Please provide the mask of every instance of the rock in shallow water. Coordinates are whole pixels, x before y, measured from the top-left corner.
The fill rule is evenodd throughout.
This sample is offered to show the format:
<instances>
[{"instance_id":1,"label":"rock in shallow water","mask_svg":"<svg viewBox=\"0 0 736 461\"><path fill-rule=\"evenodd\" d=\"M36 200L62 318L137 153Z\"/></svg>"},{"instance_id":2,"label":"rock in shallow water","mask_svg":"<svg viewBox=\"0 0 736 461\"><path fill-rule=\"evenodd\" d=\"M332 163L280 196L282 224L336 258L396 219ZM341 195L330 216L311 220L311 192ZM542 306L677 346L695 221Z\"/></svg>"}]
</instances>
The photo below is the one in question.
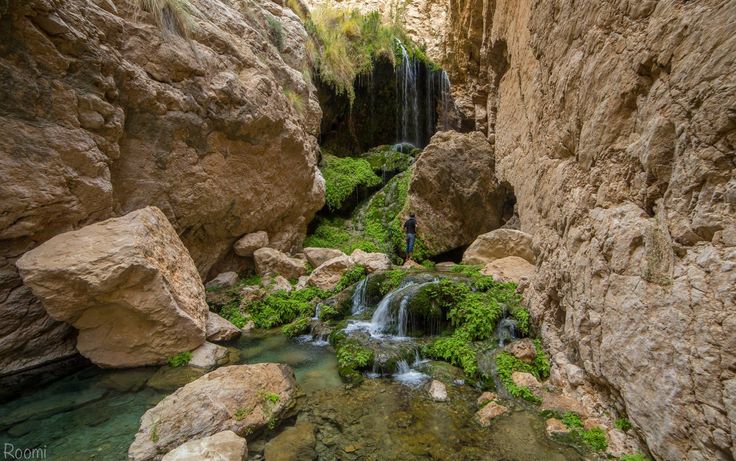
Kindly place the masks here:
<instances>
[{"instance_id":1,"label":"rock in shallow water","mask_svg":"<svg viewBox=\"0 0 736 461\"><path fill-rule=\"evenodd\" d=\"M195 349L204 342L207 308L203 286L191 257L168 220L158 208L147 207L118 218L111 219L56 236L23 256L16 263L25 282L43 302L46 309L53 318L70 323L78 329L77 350L96 364L105 367L131 367L164 363L168 357L180 352Z\"/></svg>"},{"instance_id":2,"label":"rock in shallow water","mask_svg":"<svg viewBox=\"0 0 736 461\"><path fill-rule=\"evenodd\" d=\"M241 436L250 436L293 415L298 391L293 371L288 365L263 363L264 364L230 366L215 370L188 384L167 397L145 413L141 419L141 426L128 452L130 460L137 461L160 459L160 454L169 451L188 440L211 435L221 431L230 430Z\"/></svg>"},{"instance_id":3,"label":"rock in shallow water","mask_svg":"<svg viewBox=\"0 0 736 461\"><path fill-rule=\"evenodd\" d=\"M435 401L442 402L446 401L448 399L447 390L445 386L441 381L433 380L430 385L429 390L429 394L431 398Z\"/></svg>"},{"instance_id":4,"label":"rock in shallow water","mask_svg":"<svg viewBox=\"0 0 736 461\"><path fill-rule=\"evenodd\" d=\"M486 427L490 427L491 423L493 419L510 411L508 408L495 402L491 401L481 408L475 415L475 419L481 426Z\"/></svg>"},{"instance_id":5,"label":"rock in shallow water","mask_svg":"<svg viewBox=\"0 0 736 461\"><path fill-rule=\"evenodd\" d=\"M206 326L206 340L214 342L223 342L232 340L241 335L241 330L234 325L217 314L213 312L209 312L208 314Z\"/></svg>"},{"instance_id":6,"label":"rock in shallow water","mask_svg":"<svg viewBox=\"0 0 736 461\"><path fill-rule=\"evenodd\" d=\"M228 430L215 434L211 436L189 441L166 454L161 461L242 461L246 459L248 453L246 440L233 432Z\"/></svg>"},{"instance_id":7,"label":"rock in shallow water","mask_svg":"<svg viewBox=\"0 0 736 461\"><path fill-rule=\"evenodd\" d=\"M189 362L189 366L197 368L207 369L211 369L217 366L227 363L228 359L228 349L224 347L213 344L213 343L206 342L201 346L193 351L192 352L192 356Z\"/></svg>"}]
</instances>

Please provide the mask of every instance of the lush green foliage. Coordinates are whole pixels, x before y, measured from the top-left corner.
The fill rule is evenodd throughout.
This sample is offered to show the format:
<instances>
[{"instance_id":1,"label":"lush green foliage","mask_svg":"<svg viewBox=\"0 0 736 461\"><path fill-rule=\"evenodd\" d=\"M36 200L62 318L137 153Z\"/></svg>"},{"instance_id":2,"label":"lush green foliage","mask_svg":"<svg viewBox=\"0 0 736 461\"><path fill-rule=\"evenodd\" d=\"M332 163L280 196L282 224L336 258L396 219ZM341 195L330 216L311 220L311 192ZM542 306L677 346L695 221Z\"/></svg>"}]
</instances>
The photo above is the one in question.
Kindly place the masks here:
<instances>
[{"instance_id":1,"label":"lush green foliage","mask_svg":"<svg viewBox=\"0 0 736 461\"><path fill-rule=\"evenodd\" d=\"M383 278L379 284L379 291L382 295L386 295L397 288L406 275L406 271L402 269L396 269L387 271L382 274Z\"/></svg>"},{"instance_id":2,"label":"lush green foliage","mask_svg":"<svg viewBox=\"0 0 736 461\"><path fill-rule=\"evenodd\" d=\"M262 328L269 328L291 322L300 317L304 317L311 316L314 311L314 300L324 299L328 297L331 293L312 287L308 287L300 290L294 290L290 292L280 291L272 294L262 300L256 301L248 305L247 309L251 316L256 326Z\"/></svg>"},{"instance_id":3,"label":"lush green foliage","mask_svg":"<svg viewBox=\"0 0 736 461\"><path fill-rule=\"evenodd\" d=\"M605 433L602 428L596 427L590 428L592 429L580 431L579 434L584 443L592 449L596 451L604 451L607 449L608 445Z\"/></svg>"},{"instance_id":4,"label":"lush green foliage","mask_svg":"<svg viewBox=\"0 0 736 461\"><path fill-rule=\"evenodd\" d=\"M335 157L327 154L323 158L321 169L325 181L326 187L325 198L327 206L332 210L340 209L346 199L360 187L373 187L381 183L381 179L373 171L367 160L348 157Z\"/></svg>"},{"instance_id":5,"label":"lush green foliage","mask_svg":"<svg viewBox=\"0 0 736 461\"><path fill-rule=\"evenodd\" d=\"M438 339L428 346L424 348L424 354L430 357L444 360L454 365L461 367L468 376L473 376L477 371L477 363L476 352L472 347L469 338L462 333L456 331L453 335Z\"/></svg>"},{"instance_id":6,"label":"lush green foliage","mask_svg":"<svg viewBox=\"0 0 736 461\"><path fill-rule=\"evenodd\" d=\"M355 96L353 84L358 75L372 72L375 60L381 57L395 62L398 42L404 43L417 59L423 59L428 62L426 55L413 44L404 31L398 16L386 21L377 13L362 14L355 10L349 10L328 5L322 5L312 10L311 19L306 20L306 26L312 40L312 57L321 79L334 88L337 94L347 94L352 105Z\"/></svg>"},{"instance_id":7,"label":"lush green foliage","mask_svg":"<svg viewBox=\"0 0 736 461\"><path fill-rule=\"evenodd\" d=\"M546 353L543 348L540 339L535 339L534 341L536 356L532 364L536 372L535 376L541 380L549 378L550 374L551 367L549 359Z\"/></svg>"},{"instance_id":8,"label":"lush green foliage","mask_svg":"<svg viewBox=\"0 0 736 461\"><path fill-rule=\"evenodd\" d=\"M347 271L343 274L334 291L338 292L358 282L367 275L367 270L364 266L360 265L356 265Z\"/></svg>"},{"instance_id":9,"label":"lush green foliage","mask_svg":"<svg viewBox=\"0 0 736 461\"><path fill-rule=\"evenodd\" d=\"M319 316L319 320L325 321L334 320L340 318L341 314L335 306L326 304L324 304L320 307Z\"/></svg>"},{"instance_id":10,"label":"lush green foliage","mask_svg":"<svg viewBox=\"0 0 736 461\"><path fill-rule=\"evenodd\" d=\"M451 267L451 272L460 274L465 275L469 277L477 277L481 275L480 272L482 270L482 266L476 265L470 265L458 264Z\"/></svg>"},{"instance_id":11,"label":"lush green foliage","mask_svg":"<svg viewBox=\"0 0 736 461\"><path fill-rule=\"evenodd\" d=\"M370 150L370 151L361 157L366 159L375 173L379 174L385 172L399 172L407 170L410 167L414 160L411 155L396 150L391 146L381 146Z\"/></svg>"},{"instance_id":12,"label":"lush green foliage","mask_svg":"<svg viewBox=\"0 0 736 461\"><path fill-rule=\"evenodd\" d=\"M348 227L344 220L337 218L333 219L323 219L315 230L313 234L308 236L304 242L304 247L336 248L347 254L351 254L355 249L359 249L369 252L378 252L382 250L374 242L367 240L364 236Z\"/></svg>"},{"instance_id":13,"label":"lush green foliage","mask_svg":"<svg viewBox=\"0 0 736 461\"><path fill-rule=\"evenodd\" d=\"M583 423L580 417L577 413L573 412L566 412L562 417L562 422L570 429L578 429L583 428Z\"/></svg>"},{"instance_id":14,"label":"lush green foliage","mask_svg":"<svg viewBox=\"0 0 736 461\"><path fill-rule=\"evenodd\" d=\"M355 341L345 341L338 347L336 355L337 357L339 367L354 370L364 369L373 363L373 350L363 347Z\"/></svg>"},{"instance_id":15,"label":"lush green foliage","mask_svg":"<svg viewBox=\"0 0 736 461\"><path fill-rule=\"evenodd\" d=\"M223 306L220 312L220 316L227 320L231 323L238 328L243 328L247 322L247 318L244 316L239 307L239 301L236 299Z\"/></svg>"},{"instance_id":16,"label":"lush green foliage","mask_svg":"<svg viewBox=\"0 0 736 461\"><path fill-rule=\"evenodd\" d=\"M632 427L632 425L630 421L626 418L620 418L615 421L615 426L616 428L625 432L629 431Z\"/></svg>"},{"instance_id":17,"label":"lush green foliage","mask_svg":"<svg viewBox=\"0 0 736 461\"><path fill-rule=\"evenodd\" d=\"M495 298L492 292L479 293L473 292L465 295L461 301L451 307L448 313L448 318L453 326L458 330L466 333L467 337L472 340L484 340L489 338L493 335L497 322L502 318L503 310Z\"/></svg>"},{"instance_id":18,"label":"lush green foliage","mask_svg":"<svg viewBox=\"0 0 736 461\"><path fill-rule=\"evenodd\" d=\"M301 317L283 326L281 331L285 335L289 337L294 337L303 334L307 332L309 328L309 317Z\"/></svg>"},{"instance_id":19,"label":"lush green foliage","mask_svg":"<svg viewBox=\"0 0 736 461\"><path fill-rule=\"evenodd\" d=\"M279 394L271 392L266 392L263 396L265 401L274 404L280 401L280 397Z\"/></svg>"},{"instance_id":20,"label":"lush green foliage","mask_svg":"<svg viewBox=\"0 0 736 461\"><path fill-rule=\"evenodd\" d=\"M500 353L496 356L496 369L501 382L512 397L517 398L521 398L530 402L538 404L541 403L541 399L532 393L530 389L524 386L519 386L514 383L512 376L514 371L518 371L532 373L537 377L538 373L534 366L525 363L520 360L509 353L504 351Z\"/></svg>"},{"instance_id":21,"label":"lush green foliage","mask_svg":"<svg viewBox=\"0 0 736 461\"><path fill-rule=\"evenodd\" d=\"M184 366L188 364L192 357L192 353L187 351L188 352L182 352L175 355L167 359L169 366L176 368Z\"/></svg>"}]
</instances>

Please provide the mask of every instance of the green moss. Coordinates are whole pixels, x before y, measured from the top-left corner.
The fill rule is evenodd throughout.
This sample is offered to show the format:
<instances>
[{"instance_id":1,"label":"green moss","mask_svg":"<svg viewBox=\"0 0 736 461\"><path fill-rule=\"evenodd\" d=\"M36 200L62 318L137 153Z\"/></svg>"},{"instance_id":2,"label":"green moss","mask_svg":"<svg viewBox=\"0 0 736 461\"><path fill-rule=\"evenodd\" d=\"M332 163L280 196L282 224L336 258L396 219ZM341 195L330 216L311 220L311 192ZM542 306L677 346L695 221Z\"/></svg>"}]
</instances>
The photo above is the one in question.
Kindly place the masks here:
<instances>
[{"instance_id":1,"label":"green moss","mask_svg":"<svg viewBox=\"0 0 736 461\"><path fill-rule=\"evenodd\" d=\"M309 317L301 317L288 324L284 325L281 330L283 334L289 337L294 337L306 333L309 329L309 325L310 321Z\"/></svg>"},{"instance_id":2,"label":"green moss","mask_svg":"<svg viewBox=\"0 0 736 461\"><path fill-rule=\"evenodd\" d=\"M407 170L413 162L413 157L402 152L396 150L391 146L381 146L372 149L361 157L366 159L375 173L380 174L386 172L401 172Z\"/></svg>"},{"instance_id":3,"label":"green moss","mask_svg":"<svg viewBox=\"0 0 736 461\"><path fill-rule=\"evenodd\" d=\"M484 340L489 338L493 335L496 325L503 315L503 309L491 292L481 293L473 292L467 294L456 304L451 307L448 313L448 318L453 326L466 333L471 340Z\"/></svg>"},{"instance_id":4,"label":"green moss","mask_svg":"<svg viewBox=\"0 0 736 461\"><path fill-rule=\"evenodd\" d=\"M620 430L626 432L628 432L632 427L632 425L630 421L626 418L620 418L615 421L615 427Z\"/></svg>"},{"instance_id":5,"label":"green moss","mask_svg":"<svg viewBox=\"0 0 736 461\"><path fill-rule=\"evenodd\" d=\"M473 277L480 276L480 271L482 270L482 266L476 265L470 265L458 264L451 267L451 272L460 274L465 275L469 277Z\"/></svg>"},{"instance_id":6,"label":"green moss","mask_svg":"<svg viewBox=\"0 0 736 461\"><path fill-rule=\"evenodd\" d=\"M397 288L406 275L406 271L399 269L395 269L393 270L387 271L382 274L383 278L379 283L379 291L382 295L386 295Z\"/></svg>"},{"instance_id":7,"label":"green moss","mask_svg":"<svg viewBox=\"0 0 736 461\"><path fill-rule=\"evenodd\" d=\"M235 412L234 417L236 421L241 421L247 417L251 412L251 410L243 407L244 408L240 408Z\"/></svg>"},{"instance_id":8,"label":"green moss","mask_svg":"<svg viewBox=\"0 0 736 461\"><path fill-rule=\"evenodd\" d=\"M192 353L187 351L188 352L182 352L175 355L166 359L170 367L176 368L184 366L188 364L192 357Z\"/></svg>"},{"instance_id":9,"label":"green moss","mask_svg":"<svg viewBox=\"0 0 736 461\"><path fill-rule=\"evenodd\" d=\"M366 160L347 157L340 158L329 155L324 155L321 168L326 187L325 198L327 206L332 210L337 210L341 208L345 200L360 187L373 187L381 183L381 179L373 171L370 165Z\"/></svg>"},{"instance_id":10,"label":"green moss","mask_svg":"<svg viewBox=\"0 0 736 461\"><path fill-rule=\"evenodd\" d=\"M364 369L371 365L373 362L373 351L362 346L357 342L348 340L341 344L337 351L337 355L338 365L343 368L348 368L357 370Z\"/></svg>"},{"instance_id":11,"label":"green moss","mask_svg":"<svg viewBox=\"0 0 736 461\"><path fill-rule=\"evenodd\" d=\"M573 412L567 412L563 414L561 419L562 421L568 429L578 429L583 428L583 423L580 417L577 413Z\"/></svg>"},{"instance_id":12,"label":"green moss","mask_svg":"<svg viewBox=\"0 0 736 461\"><path fill-rule=\"evenodd\" d=\"M274 404L280 401L280 397L278 393L268 392L263 395L265 401L272 403L270 404Z\"/></svg>"},{"instance_id":13,"label":"green moss","mask_svg":"<svg viewBox=\"0 0 736 461\"><path fill-rule=\"evenodd\" d=\"M246 308L257 327L264 328L268 328L292 322L298 318L311 316L314 311L314 303L322 299L328 298L331 293L312 287L308 287L301 290L294 290L290 292L280 291L272 294L262 300L255 301L249 304Z\"/></svg>"},{"instance_id":14,"label":"green moss","mask_svg":"<svg viewBox=\"0 0 736 461\"><path fill-rule=\"evenodd\" d=\"M595 427L588 430L580 431L580 436L584 443L588 446L595 451L601 452L606 450L608 446L607 439L605 433L600 427Z\"/></svg>"},{"instance_id":15,"label":"green moss","mask_svg":"<svg viewBox=\"0 0 736 461\"><path fill-rule=\"evenodd\" d=\"M356 265L347 271L343 274L335 289L336 292L342 291L344 289L358 282L362 279L367 275L367 270L364 266L360 265Z\"/></svg>"},{"instance_id":16,"label":"green moss","mask_svg":"<svg viewBox=\"0 0 736 461\"><path fill-rule=\"evenodd\" d=\"M640 453L635 453L637 454L626 454L619 458L619 461L647 461L651 460L647 457Z\"/></svg>"},{"instance_id":17,"label":"green moss","mask_svg":"<svg viewBox=\"0 0 736 461\"><path fill-rule=\"evenodd\" d=\"M320 308L319 315L319 319L322 321L336 320L342 317L342 315L335 306L324 304Z\"/></svg>"},{"instance_id":18,"label":"green moss","mask_svg":"<svg viewBox=\"0 0 736 461\"><path fill-rule=\"evenodd\" d=\"M240 303L238 299L236 299L229 302L223 306L221 310L219 315L231 323L238 328L242 328L245 326L247 319L240 309Z\"/></svg>"},{"instance_id":19,"label":"green moss","mask_svg":"<svg viewBox=\"0 0 736 461\"><path fill-rule=\"evenodd\" d=\"M468 376L474 376L477 372L477 358L476 353L472 347L469 338L461 332L456 331L452 336L440 338L436 340L430 345L424 348L424 355L446 361L452 364L461 367Z\"/></svg>"}]
</instances>

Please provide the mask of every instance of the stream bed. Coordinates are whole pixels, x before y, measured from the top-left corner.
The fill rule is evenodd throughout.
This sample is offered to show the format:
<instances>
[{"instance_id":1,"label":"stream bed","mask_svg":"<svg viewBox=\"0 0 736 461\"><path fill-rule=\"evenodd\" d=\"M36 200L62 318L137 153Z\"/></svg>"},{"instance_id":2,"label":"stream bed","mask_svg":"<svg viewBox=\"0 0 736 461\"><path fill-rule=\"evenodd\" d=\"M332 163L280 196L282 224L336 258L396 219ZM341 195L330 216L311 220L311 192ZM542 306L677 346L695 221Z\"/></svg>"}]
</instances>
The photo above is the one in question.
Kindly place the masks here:
<instances>
[{"instance_id":1,"label":"stream bed","mask_svg":"<svg viewBox=\"0 0 736 461\"><path fill-rule=\"evenodd\" d=\"M490 429L483 429L472 421L478 392L468 386L448 386L450 402L433 402L425 389L414 382L402 383L400 376L368 379L361 386L346 388L339 378L336 359L331 347L287 338L275 331L254 333L231 344L240 351L239 363L279 362L293 366L299 384L305 395L298 421L308 421L317 427L317 455L322 460L355 459L396 459L571 460L583 459L573 450L550 441L544 436L544 419L522 408L497 420ZM180 385L197 376L186 376L187 369L168 369L168 375L157 368L126 370L106 370L90 367L0 406L0 442L23 448L44 448L48 460L125 460L143 413ZM250 442L249 459L262 459L262 450L266 440ZM150 387L151 382L161 389Z\"/></svg>"}]
</instances>

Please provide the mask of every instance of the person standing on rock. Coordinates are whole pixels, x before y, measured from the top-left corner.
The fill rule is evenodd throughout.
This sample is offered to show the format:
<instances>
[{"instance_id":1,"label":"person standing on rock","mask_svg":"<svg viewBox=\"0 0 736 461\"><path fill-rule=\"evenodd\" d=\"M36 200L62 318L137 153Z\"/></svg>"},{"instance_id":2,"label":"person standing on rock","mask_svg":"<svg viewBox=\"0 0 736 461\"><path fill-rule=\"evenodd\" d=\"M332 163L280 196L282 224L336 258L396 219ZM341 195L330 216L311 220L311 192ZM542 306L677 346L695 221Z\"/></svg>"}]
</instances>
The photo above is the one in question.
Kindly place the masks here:
<instances>
[{"instance_id":1,"label":"person standing on rock","mask_svg":"<svg viewBox=\"0 0 736 461\"><path fill-rule=\"evenodd\" d=\"M406 234L406 255L407 261L411 261L413 257L414 246L416 237L416 228L417 224L414 212L409 214L409 218L405 222L403 227Z\"/></svg>"}]
</instances>

